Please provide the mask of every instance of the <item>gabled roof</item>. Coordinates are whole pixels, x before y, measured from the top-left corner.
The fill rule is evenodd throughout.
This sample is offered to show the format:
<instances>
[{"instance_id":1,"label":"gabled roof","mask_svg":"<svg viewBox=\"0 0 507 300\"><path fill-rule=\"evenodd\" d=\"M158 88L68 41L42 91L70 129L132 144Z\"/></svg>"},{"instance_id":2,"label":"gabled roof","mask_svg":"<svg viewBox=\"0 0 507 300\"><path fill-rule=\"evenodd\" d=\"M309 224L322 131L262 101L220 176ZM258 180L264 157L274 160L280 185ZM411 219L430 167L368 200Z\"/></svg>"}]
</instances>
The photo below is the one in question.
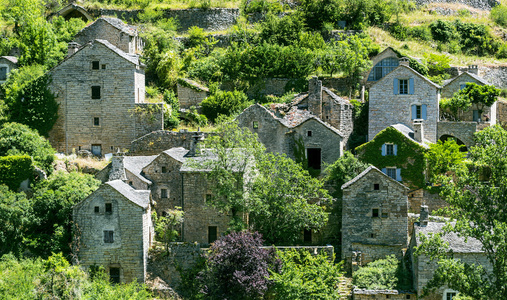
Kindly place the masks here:
<instances>
[{"instance_id":1,"label":"gabled roof","mask_svg":"<svg viewBox=\"0 0 507 300\"><path fill-rule=\"evenodd\" d=\"M109 41L105 40L97 39L94 41L102 44L113 51L114 52L121 57L132 63L136 65L143 65L140 61L139 56L134 54L130 54L123 51L112 44Z\"/></svg>"},{"instance_id":2,"label":"gabled roof","mask_svg":"<svg viewBox=\"0 0 507 300\"><path fill-rule=\"evenodd\" d=\"M326 87L322 87L322 91L329 95L333 100L336 104L350 104L350 102L344 98L340 97ZM305 93L296 94L290 105L295 106L302 102L304 100L309 96L308 92L303 92Z\"/></svg>"},{"instance_id":3,"label":"gabled roof","mask_svg":"<svg viewBox=\"0 0 507 300\"><path fill-rule=\"evenodd\" d=\"M109 181L105 183L117 191L121 194L126 198L135 204L143 208L148 208L150 201L150 190L136 190L129 185L120 180L115 180L113 181Z\"/></svg>"},{"instance_id":4,"label":"gabled roof","mask_svg":"<svg viewBox=\"0 0 507 300\"><path fill-rule=\"evenodd\" d=\"M455 253L480 253L484 252L482 249L482 243L478 240L474 238L468 238L466 242L464 238L457 235L459 234L452 232L443 235L442 237L443 241L448 243L450 249ZM417 245L420 245L420 234L426 235L430 233L434 233L432 234L443 232L444 227L447 223L435 222L428 222L427 226L414 226L414 236L416 237L416 241ZM455 225L452 222L451 225Z\"/></svg>"},{"instance_id":5,"label":"gabled roof","mask_svg":"<svg viewBox=\"0 0 507 300\"><path fill-rule=\"evenodd\" d=\"M18 61L17 57L13 56L0 56L0 58L3 58L13 63L13 64L17 64L18 62Z\"/></svg>"},{"instance_id":6,"label":"gabled roof","mask_svg":"<svg viewBox=\"0 0 507 300\"><path fill-rule=\"evenodd\" d=\"M416 71L410 67L406 65L404 65L400 63L401 64L388 74L391 74L395 72L401 68L405 68L409 70L417 76L419 77L425 81L429 84L433 86L437 89L441 89L442 87ZM388 76L386 75L377 81L372 84L372 88L373 87L387 78Z\"/></svg>"},{"instance_id":7,"label":"gabled roof","mask_svg":"<svg viewBox=\"0 0 507 300\"><path fill-rule=\"evenodd\" d=\"M402 188L406 190L410 190L408 187L397 181L388 176L380 170L374 166L369 166L369 167L354 178L348 182L343 185L342 184L341 190L345 189L354 184L369 173L372 172L376 172L380 174L386 178L388 180L398 185Z\"/></svg>"},{"instance_id":8,"label":"gabled roof","mask_svg":"<svg viewBox=\"0 0 507 300\"><path fill-rule=\"evenodd\" d=\"M203 149L200 155L192 157L188 157L183 164L180 169L180 173L208 172L212 171L213 163L211 162L217 160L218 155L210 149ZM244 171L243 167L249 168L248 167L252 160L249 156L248 152L244 151L244 149L226 149L224 154L226 157L226 167L230 170L234 172L242 172Z\"/></svg>"},{"instance_id":9,"label":"gabled roof","mask_svg":"<svg viewBox=\"0 0 507 300\"><path fill-rule=\"evenodd\" d=\"M182 163L186 160L186 159L185 155L190 151L182 147L176 147L163 151L163 152L176 160Z\"/></svg>"},{"instance_id":10,"label":"gabled roof","mask_svg":"<svg viewBox=\"0 0 507 300\"><path fill-rule=\"evenodd\" d=\"M444 87L448 85L456 80L461 77L465 75L467 75L471 77L484 85L489 85L490 83L481 77L473 73L466 71L455 77L451 79L444 81L443 84Z\"/></svg>"},{"instance_id":11,"label":"gabled roof","mask_svg":"<svg viewBox=\"0 0 507 300\"><path fill-rule=\"evenodd\" d=\"M395 124L390 126L395 129L401 133L407 138L415 143L416 143L423 147L428 149L429 147L429 145L427 144L431 143L431 142L423 138L423 142L419 142L414 139L414 131L405 125L398 123L400 124Z\"/></svg>"},{"instance_id":12,"label":"gabled roof","mask_svg":"<svg viewBox=\"0 0 507 300\"><path fill-rule=\"evenodd\" d=\"M126 24L121 20L117 18L111 17L106 17L102 16L104 17L99 18L96 22L100 20L106 21L108 23L119 30L131 36L135 36L137 32L137 28L133 26Z\"/></svg>"},{"instance_id":13,"label":"gabled roof","mask_svg":"<svg viewBox=\"0 0 507 300\"><path fill-rule=\"evenodd\" d=\"M177 80L180 81L182 81L191 86L197 89L205 92L209 92L209 89L203 85L193 80L185 78L181 78Z\"/></svg>"},{"instance_id":14,"label":"gabled roof","mask_svg":"<svg viewBox=\"0 0 507 300\"><path fill-rule=\"evenodd\" d=\"M151 156L125 156L123 161L124 165L124 168L130 172L138 178L144 182L151 185L151 181L150 181L143 176L141 174L143 169L153 161L158 155L153 155Z\"/></svg>"}]
</instances>

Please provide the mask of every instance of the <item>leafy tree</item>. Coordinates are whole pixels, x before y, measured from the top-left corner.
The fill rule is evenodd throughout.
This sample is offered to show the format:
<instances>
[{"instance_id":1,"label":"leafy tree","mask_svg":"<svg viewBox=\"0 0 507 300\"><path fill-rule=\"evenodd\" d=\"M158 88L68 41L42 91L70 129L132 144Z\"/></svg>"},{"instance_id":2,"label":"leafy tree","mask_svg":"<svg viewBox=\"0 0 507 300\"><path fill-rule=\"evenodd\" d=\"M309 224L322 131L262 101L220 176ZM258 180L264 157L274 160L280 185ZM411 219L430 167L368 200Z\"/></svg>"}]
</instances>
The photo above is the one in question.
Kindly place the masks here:
<instances>
[{"instance_id":1,"label":"leafy tree","mask_svg":"<svg viewBox=\"0 0 507 300\"><path fill-rule=\"evenodd\" d=\"M202 275L202 281L204 285L203 291L207 299L260 299L267 291L269 282L268 275L268 271L271 259L268 250L261 248L263 243L260 233L241 232L232 233L219 239L211 245L206 266L206 269Z\"/></svg>"},{"instance_id":2,"label":"leafy tree","mask_svg":"<svg viewBox=\"0 0 507 300\"><path fill-rule=\"evenodd\" d=\"M338 159L332 164L327 167L325 172L327 175L325 180L332 185L335 191L333 195L338 198L341 198L342 195L341 186L352 179L363 171L368 167L368 164L363 162L355 157L351 152L345 151L342 156Z\"/></svg>"},{"instance_id":3,"label":"leafy tree","mask_svg":"<svg viewBox=\"0 0 507 300\"><path fill-rule=\"evenodd\" d=\"M8 186L12 191L17 191L24 180L29 179L31 180L33 176L33 171L34 171L32 158L27 155L10 155L8 156L0 156L0 184L4 184Z\"/></svg>"},{"instance_id":4,"label":"leafy tree","mask_svg":"<svg viewBox=\"0 0 507 300\"><path fill-rule=\"evenodd\" d=\"M248 98L244 92L238 91L222 91L217 89L208 97L201 102L202 112L210 121L214 122L219 114L228 116L235 113L238 113L250 105Z\"/></svg>"},{"instance_id":5,"label":"leafy tree","mask_svg":"<svg viewBox=\"0 0 507 300\"><path fill-rule=\"evenodd\" d=\"M6 185L0 185L0 256L8 253L12 253L18 256L22 253L22 244L25 233L24 231L29 221L28 213L30 206L30 204L24 193L18 193L12 192Z\"/></svg>"},{"instance_id":6,"label":"leafy tree","mask_svg":"<svg viewBox=\"0 0 507 300\"><path fill-rule=\"evenodd\" d=\"M173 129L178 127L180 121L179 120L179 111L180 107L179 102L175 94L172 90L166 90L163 95L163 99L165 103L170 107L165 110L164 119L164 128L169 129Z\"/></svg>"},{"instance_id":7,"label":"leafy tree","mask_svg":"<svg viewBox=\"0 0 507 300\"><path fill-rule=\"evenodd\" d=\"M166 248L166 252L170 251L169 250L169 243L175 241L179 234L177 229L179 225L183 222L184 217L184 213L181 209L181 207L175 207L175 209L171 209L164 211L166 216L157 217L156 222L155 230L158 239L164 243Z\"/></svg>"},{"instance_id":8,"label":"leafy tree","mask_svg":"<svg viewBox=\"0 0 507 300\"><path fill-rule=\"evenodd\" d=\"M451 99L442 98L439 104L440 108L443 110L444 114L446 110L450 112L450 116L449 117L456 121L460 121L463 117L464 112L468 111L472 104L469 97L467 97L461 90L455 93Z\"/></svg>"},{"instance_id":9,"label":"leafy tree","mask_svg":"<svg viewBox=\"0 0 507 300\"><path fill-rule=\"evenodd\" d=\"M340 8L341 12L340 19L347 22L347 27L354 29L362 29L370 25L381 25L389 21L392 15L393 11L392 1L380 0L348 0L340 2L342 3Z\"/></svg>"},{"instance_id":10,"label":"leafy tree","mask_svg":"<svg viewBox=\"0 0 507 300\"><path fill-rule=\"evenodd\" d=\"M385 258L374 261L354 272L353 277L353 284L359 288L368 289L375 289L379 290L386 289L411 289L410 280L410 276L407 270L403 268L400 261L393 254Z\"/></svg>"},{"instance_id":11,"label":"leafy tree","mask_svg":"<svg viewBox=\"0 0 507 300\"><path fill-rule=\"evenodd\" d=\"M500 90L491 85L480 85L473 83L467 83L465 89L461 90L464 95L470 99L471 103L477 105L479 109L479 113L482 114L485 107L489 107L493 105L497 100L497 99L500 94Z\"/></svg>"},{"instance_id":12,"label":"leafy tree","mask_svg":"<svg viewBox=\"0 0 507 300\"><path fill-rule=\"evenodd\" d=\"M453 254L445 250L442 240L438 236L427 238L417 250L417 254L424 254L438 260L438 267L433 278L427 285L427 289L431 291L440 286L444 285L474 299L507 299L507 293L507 226L507 217L503 209L507 204L507 179L505 171L507 167L507 158L504 153L507 146L507 131L498 126L492 126L476 133L475 137L476 145L470 148L468 165L458 165L452 169L453 174L446 177L441 177L442 187L441 195L450 205L447 212L455 222L446 225L446 231L454 232L465 239L476 238L482 245L482 249L492 267L492 273L487 273L482 266L466 263L462 261L453 259Z\"/></svg>"},{"instance_id":13,"label":"leafy tree","mask_svg":"<svg viewBox=\"0 0 507 300\"><path fill-rule=\"evenodd\" d=\"M72 225L72 207L80 201L81 201L99 187L100 181L96 180L91 175L74 172L72 173L65 173L61 171L55 173L46 180L42 181L35 185L32 200L31 198L32 206L30 212L30 223L26 239L28 243L27 247L35 254L48 257L52 252L62 252L66 255L70 254L70 249Z\"/></svg>"},{"instance_id":14,"label":"leafy tree","mask_svg":"<svg viewBox=\"0 0 507 300\"><path fill-rule=\"evenodd\" d=\"M34 130L29 128L28 126L16 123L5 123L0 129L0 156L11 155L28 155L32 157L36 166L40 167L42 169L48 174L52 174L52 164L54 160L54 156L55 152L47 140L41 136Z\"/></svg>"},{"instance_id":15,"label":"leafy tree","mask_svg":"<svg viewBox=\"0 0 507 300\"><path fill-rule=\"evenodd\" d=\"M465 146L463 145L458 145L454 139L450 139L444 142L439 140L436 144L431 144L429 150L425 153L425 157L427 161L427 166L428 170L427 172L429 179L440 175L444 175L453 168L464 163L465 158L464 153L459 150Z\"/></svg>"},{"instance_id":16,"label":"leafy tree","mask_svg":"<svg viewBox=\"0 0 507 300\"><path fill-rule=\"evenodd\" d=\"M302 0L298 8L302 15L304 19L306 24L312 29L316 30L320 30L324 28L326 24L335 24L339 19L339 15L341 11L340 4L341 2L337 0Z\"/></svg>"},{"instance_id":17,"label":"leafy tree","mask_svg":"<svg viewBox=\"0 0 507 300\"><path fill-rule=\"evenodd\" d=\"M269 153L261 156L257 164L258 175L254 180L250 195L259 206L250 212L250 218L254 229L259 231L264 237L268 243L279 244L296 243L301 240L301 233L304 229L318 231L327 223L327 215L324 211L323 205L330 205L330 197L323 188L323 183L317 179L311 177L307 171L303 170L302 166L284 155Z\"/></svg>"},{"instance_id":18,"label":"leafy tree","mask_svg":"<svg viewBox=\"0 0 507 300\"><path fill-rule=\"evenodd\" d=\"M270 43L288 46L298 42L300 33L304 31L306 26L299 12L297 12L281 17L272 13L268 13L260 25L260 29L259 38L263 41Z\"/></svg>"},{"instance_id":19,"label":"leafy tree","mask_svg":"<svg viewBox=\"0 0 507 300\"><path fill-rule=\"evenodd\" d=\"M35 65L25 66L15 69L10 72L6 82L1 87L3 91L5 98L6 102L12 106L16 101L23 88L31 82L44 75L46 68L42 65L33 64Z\"/></svg>"},{"instance_id":20,"label":"leafy tree","mask_svg":"<svg viewBox=\"0 0 507 300\"><path fill-rule=\"evenodd\" d=\"M290 250L277 252L282 262L282 267L280 271L269 270L271 274L270 278L273 284L269 294L275 299L299 299L303 300L318 299L340 299L340 292L338 287L338 283L342 275L341 264L334 264L334 258L324 253L314 255L304 250L290 249Z\"/></svg>"}]
</instances>

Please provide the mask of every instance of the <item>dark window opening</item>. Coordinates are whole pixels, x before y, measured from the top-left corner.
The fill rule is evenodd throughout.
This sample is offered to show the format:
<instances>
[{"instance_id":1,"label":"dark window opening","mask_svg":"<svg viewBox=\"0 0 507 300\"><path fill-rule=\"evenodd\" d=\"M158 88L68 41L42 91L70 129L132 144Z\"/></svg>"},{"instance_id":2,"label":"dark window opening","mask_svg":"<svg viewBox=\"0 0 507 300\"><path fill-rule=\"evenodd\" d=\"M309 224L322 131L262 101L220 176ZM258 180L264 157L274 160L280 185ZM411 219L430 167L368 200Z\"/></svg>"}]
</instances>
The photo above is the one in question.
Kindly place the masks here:
<instances>
[{"instance_id":1,"label":"dark window opening","mask_svg":"<svg viewBox=\"0 0 507 300\"><path fill-rule=\"evenodd\" d=\"M7 67L0 67L0 81L5 81L7 78Z\"/></svg>"},{"instance_id":2,"label":"dark window opening","mask_svg":"<svg viewBox=\"0 0 507 300\"><path fill-rule=\"evenodd\" d=\"M375 238L375 234L373 233L371 233L370 236L370 238Z\"/></svg>"},{"instance_id":3,"label":"dark window opening","mask_svg":"<svg viewBox=\"0 0 507 300\"><path fill-rule=\"evenodd\" d=\"M113 151L114 150L114 146L110 146L110 150Z\"/></svg>"},{"instance_id":4,"label":"dark window opening","mask_svg":"<svg viewBox=\"0 0 507 300\"><path fill-rule=\"evenodd\" d=\"M91 87L92 93L92 99L101 99L101 95L100 86L93 86Z\"/></svg>"},{"instance_id":5,"label":"dark window opening","mask_svg":"<svg viewBox=\"0 0 507 300\"><path fill-rule=\"evenodd\" d=\"M386 155L389 156L393 156L394 154L394 145L392 144L386 144Z\"/></svg>"},{"instance_id":6,"label":"dark window opening","mask_svg":"<svg viewBox=\"0 0 507 300\"><path fill-rule=\"evenodd\" d=\"M168 196L167 189L161 189L161 198L168 198Z\"/></svg>"},{"instance_id":7,"label":"dark window opening","mask_svg":"<svg viewBox=\"0 0 507 300\"><path fill-rule=\"evenodd\" d=\"M104 64L102 64L101 68L104 69L106 69L106 65Z\"/></svg>"},{"instance_id":8,"label":"dark window opening","mask_svg":"<svg viewBox=\"0 0 507 300\"><path fill-rule=\"evenodd\" d=\"M120 283L120 268L110 268L109 277L110 275L110 282L115 284Z\"/></svg>"},{"instance_id":9,"label":"dark window opening","mask_svg":"<svg viewBox=\"0 0 507 300\"><path fill-rule=\"evenodd\" d=\"M94 212L97 213L101 212L100 211L100 210L99 206L95 206L94 208Z\"/></svg>"},{"instance_id":10,"label":"dark window opening","mask_svg":"<svg viewBox=\"0 0 507 300\"><path fill-rule=\"evenodd\" d=\"M420 105L416 105L416 119L421 119L422 117L422 106Z\"/></svg>"},{"instance_id":11,"label":"dark window opening","mask_svg":"<svg viewBox=\"0 0 507 300\"><path fill-rule=\"evenodd\" d=\"M112 212L112 203L106 203L105 206L105 210L106 214L111 214Z\"/></svg>"},{"instance_id":12,"label":"dark window opening","mask_svg":"<svg viewBox=\"0 0 507 300\"><path fill-rule=\"evenodd\" d=\"M78 146L78 150L81 150L81 146Z\"/></svg>"},{"instance_id":13,"label":"dark window opening","mask_svg":"<svg viewBox=\"0 0 507 300\"><path fill-rule=\"evenodd\" d=\"M97 70L99 69L99 61L92 61L92 69Z\"/></svg>"},{"instance_id":14,"label":"dark window opening","mask_svg":"<svg viewBox=\"0 0 507 300\"><path fill-rule=\"evenodd\" d=\"M305 229L304 232L304 242L312 242L312 231L307 229Z\"/></svg>"},{"instance_id":15,"label":"dark window opening","mask_svg":"<svg viewBox=\"0 0 507 300\"><path fill-rule=\"evenodd\" d=\"M321 168L321 149L319 148L308 148L307 151L307 153L308 167L316 170L320 170Z\"/></svg>"},{"instance_id":16,"label":"dark window opening","mask_svg":"<svg viewBox=\"0 0 507 300\"><path fill-rule=\"evenodd\" d=\"M93 125L96 126L100 126L100 118L98 117L94 117L93 121Z\"/></svg>"},{"instance_id":17,"label":"dark window opening","mask_svg":"<svg viewBox=\"0 0 507 300\"><path fill-rule=\"evenodd\" d=\"M390 297L390 295L386 295L386 299L389 299Z\"/></svg>"},{"instance_id":18,"label":"dark window opening","mask_svg":"<svg viewBox=\"0 0 507 300\"><path fill-rule=\"evenodd\" d=\"M307 136L310 137L312 136L312 131L308 130L310 131L307 131Z\"/></svg>"},{"instance_id":19,"label":"dark window opening","mask_svg":"<svg viewBox=\"0 0 507 300\"><path fill-rule=\"evenodd\" d=\"M390 177L395 180L397 179L396 172L396 168L386 168L386 175Z\"/></svg>"},{"instance_id":20,"label":"dark window opening","mask_svg":"<svg viewBox=\"0 0 507 300\"><path fill-rule=\"evenodd\" d=\"M114 231L105 230L104 233L104 243L113 243L114 241Z\"/></svg>"},{"instance_id":21,"label":"dark window opening","mask_svg":"<svg viewBox=\"0 0 507 300\"><path fill-rule=\"evenodd\" d=\"M406 299L411 299L411 296L410 295L406 295Z\"/></svg>"},{"instance_id":22,"label":"dark window opening","mask_svg":"<svg viewBox=\"0 0 507 300\"><path fill-rule=\"evenodd\" d=\"M129 185L132 186L133 186L133 182L131 181L129 181Z\"/></svg>"},{"instance_id":23,"label":"dark window opening","mask_svg":"<svg viewBox=\"0 0 507 300\"><path fill-rule=\"evenodd\" d=\"M162 166L161 169L162 173L167 173L167 167L166 166Z\"/></svg>"},{"instance_id":24,"label":"dark window opening","mask_svg":"<svg viewBox=\"0 0 507 300\"><path fill-rule=\"evenodd\" d=\"M258 121L253 121L253 129L258 129L259 125Z\"/></svg>"},{"instance_id":25,"label":"dark window opening","mask_svg":"<svg viewBox=\"0 0 507 300\"><path fill-rule=\"evenodd\" d=\"M101 156L101 145L99 144L95 144L93 145L92 146L92 154L96 156Z\"/></svg>"},{"instance_id":26,"label":"dark window opening","mask_svg":"<svg viewBox=\"0 0 507 300\"><path fill-rule=\"evenodd\" d=\"M382 216L382 218L388 218L388 213L384 213L383 211Z\"/></svg>"},{"instance_id":27,"label":"dark window opening","mask_svg":"<svg viewBox=\"0 0 507 300\"><path fill-rule=\"evenodd\" d=\"M446 295L446 300L451 300L458 295L457 294L456 292L447 292Z\"/></svg>"},{"instance_id":28,"label":"dark window opening","mask_svg":"<svg viewBox=\"0 0 507 300\"><path fill-rule=\"evenodd\" d=\"M379 209L375 208L373 209L372 210L372 217L379 217Z\"/></svg>"},{"instance_id":29,"label":"dark window opening","mask_svg":"<svg viewBox=\"0 0 507 300\"><path fill-rule=\"evenodd\" d=\"M400 79L399 82L399 94L408 94L408 79Z\"/></svg>"},{"instance_id":30,"label":"dark window opening","mask_svg":"<svg viewBox=\"0 0 507 300\"><path fill-rule=\"evenodd\" d=\"M380 190L380 184L376 183L374 185L374 190Z\"/></svg>"},{"instance_id":31,"label":"dark window opening","mask_svg":"<svg viewBox=\"0 0 507 300\"><path fill-rule=\"evenodd\" d=\"M209 226L208 229L208 243L210 244L217 240L218 235L217 234L217 226Z\"/></svg>"}]
</instances>

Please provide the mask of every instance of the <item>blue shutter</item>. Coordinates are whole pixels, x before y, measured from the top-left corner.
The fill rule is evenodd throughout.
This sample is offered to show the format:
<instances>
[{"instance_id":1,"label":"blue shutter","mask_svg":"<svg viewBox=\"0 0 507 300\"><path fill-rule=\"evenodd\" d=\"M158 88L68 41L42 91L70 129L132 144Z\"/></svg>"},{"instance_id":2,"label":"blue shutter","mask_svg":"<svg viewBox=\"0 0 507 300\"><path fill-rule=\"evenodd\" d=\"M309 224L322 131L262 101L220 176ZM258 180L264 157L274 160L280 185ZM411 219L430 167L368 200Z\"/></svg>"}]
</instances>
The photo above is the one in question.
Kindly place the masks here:
<instances>
[{"instance_id":1,"label":"blue shutter","mask_svg":"<svg viewBox=\"0 0 507 300\"><path fill-rule=\"evenodd\" d=\"M479 111L477 110L473 110L473 121L477 122L479 119Z\"/></svg>"},{"instance_id":2,"label":"blue shutter","mask_svg":"<svg viewBox=\"0 0 507 300\"><path fill-rule=\"evenodd\" d=\"M382 172L385 174L387 174L387 169L386 168L382 168Z\"/></svg>"},{"instance_id":3,"label":"blue shutter","mask_svg":"<svg viewBox=\"0 0 507 300\"><path fill-rule=\"evenodd\" d=\"M397 147L396 143L393 147L394 151L394 156L397 156Z\"/></svg>"},{"instance_id":4,"label":"blue shutter","mask_svg":"<svg viewBox=\"0 0 507 300\"><path fill-rule=\"evenodd\" d=\"M399 81L396 77L394 80L393 87L393 91L395 95L399 94Z\"/></svg>"},{"instance_id":5,"label":"blue shutter","mask_svg":"<svg viewBox=\"0 0 507 300\"><path fill-rule=\"evenodd\" d=\"M409 80L409 94L412 94L410 95L414 94L414 80L415 79L411 78Z\"/></svg>"},{"instance_id":6,"label":"blue shutter","mask_svg":"<svg viewBox=\"0 0 507 300\"><path fill-rule=\"evenodd\" d=\"M412 105L411 108L412 115L411 119L414 120L412 119L416 119L416 105Z\"/></svg>"},{"instance_id":7,"label":"blue shutter","mask_svg":"<svg viewBox=\"0 0 507 300\"><path fill-rule=\"evenodd\" d=\"M421 105L421 115L422 119L426 120L427 118L427 105Z\"/></svg>"},{"instance_id":8,"label":"blue shutter","mask_svg":"<svg viewBox=\"0 0 507 300\"><path fill-rule=\"evenodd\" d=\"M381 150L382 156L386 156L386 144L384 144L381 146Z\"/></svg>"},{"instance_id":9,"label":"blue shutter","mask_svg":"<svg viewBox=\"0 0 507 300\"><path fill-rule=\"evenodd\" d=\"M396 180L398 181L402 181L401 176L401 170L402 169L398 168L396 170Z\"/></svg>"}]
</instances>

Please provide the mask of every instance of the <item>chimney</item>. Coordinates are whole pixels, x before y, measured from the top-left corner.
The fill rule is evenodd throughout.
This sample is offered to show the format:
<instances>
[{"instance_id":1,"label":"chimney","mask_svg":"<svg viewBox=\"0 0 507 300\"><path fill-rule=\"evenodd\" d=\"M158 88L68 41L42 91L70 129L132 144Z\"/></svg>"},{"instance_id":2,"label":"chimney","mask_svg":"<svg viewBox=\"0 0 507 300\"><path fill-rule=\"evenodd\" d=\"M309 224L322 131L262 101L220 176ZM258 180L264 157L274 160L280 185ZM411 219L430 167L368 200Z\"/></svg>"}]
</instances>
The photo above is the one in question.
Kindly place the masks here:
<instances>
[{"instance_id":1,"label":"chimney","mask_svg":"<svg viewBox=\"0 0 507 300\"><path fill-rule=\"evenodd\" d=\"M68 52L67 57L71 56L72 55L77 52L80 46L78 43L74 42L69 42L68 45Z\"/></svg>"},{"instance_id":2,"label":"chimney","mask_svg":"<svg viewBox=\"0 0 507 300\"><path fill-rule=\"evenodd\" d=\"M420 223L419 221L420 226L427 226L429 221L429 211L428 206L424 205L421 205L420 216Z\"/></svg>"},{"instance_id":3,"label":"chimney","mask_svg":"<svg viewBox=\"0 0 507 300\"><path fill-rule=\"evenodd\" d=\"M405 57L403 57L399 59L399 65L401 65L409 67L409 58Z\"/></svg>"},{"instance_id":4,"label":"chimney","mask_svg":"<svg viewBox=\"0 0 507 300\"><path fill-rule=\"evenodd\" d=\"M308 102L308 109L311 113L320 118L322 118L322 81L318 79L318 77L317 76L313 76L309 81Z\"/></svg>"},{"instance_id":5,"label":"chimney","mask_svg":"<svg viewBox=\"0 0 507 300\"><path fill-rule=\"evenodd\" d=\"M199 130L192 135L192 139L190 149L187 155L185 156L190 157L195 157L196 155L198 143L203 140L204 140L204 136L202 132L200 132L200 128L197 129Z\"/></svg>"},{"instance_id":6,"label":"chimney","mask_svg":"<svg viewBox=\"0 0 507 300\"><path fill-rule=\"evenodd\" d=\"M115 180L119 180L126 181L127 179L125 172L124 163L124 157L125 157L123 152L118 151L117 153L113 154L112 161L112 168L110 173L109 178L110 181Z\"/></svg>"},{"instance_id":7,"label":"chimney","mask_svg":"<svg viewBox=\"0 0 507 300\"><path fill-rule=\"evenodd\" d=\"M468 68L468 72L472 74L478 75L478 66L476 65L469 65Z\"/></svg>"},{"instance_id":8,"label":"chimney","mask_svg":"<svg viewBox=\"0 0 507 300\"><path fill-rule=\"evenodd\" d=\"M423 124L423 120L421 119L415 119L414 121L413 119L414 136L414 140L420 143L423 143L424 131Z\"/></svg>"}]
</instances>

